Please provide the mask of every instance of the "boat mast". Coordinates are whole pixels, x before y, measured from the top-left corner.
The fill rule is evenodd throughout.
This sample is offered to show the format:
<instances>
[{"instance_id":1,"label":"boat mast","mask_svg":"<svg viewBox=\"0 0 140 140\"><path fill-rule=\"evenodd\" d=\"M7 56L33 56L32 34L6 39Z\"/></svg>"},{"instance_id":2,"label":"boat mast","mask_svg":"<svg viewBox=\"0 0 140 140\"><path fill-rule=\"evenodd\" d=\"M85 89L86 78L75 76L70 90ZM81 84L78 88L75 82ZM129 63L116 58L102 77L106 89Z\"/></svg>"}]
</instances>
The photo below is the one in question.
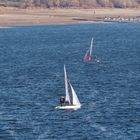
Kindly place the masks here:
<instances>
[{"instance_id":1,"label":"boat mast","mask_svg":"<svg viewBox=\"0 0 140 140\"><path fill-rule=\"evenodd\" d=\"M68 82L67 77L66 68L64 64L64 74L65 86L66 97L65 101L66 100L67 103L68 101L70 105L71 104L70 99L68 88Z\"/></svg>"}]
</instances>

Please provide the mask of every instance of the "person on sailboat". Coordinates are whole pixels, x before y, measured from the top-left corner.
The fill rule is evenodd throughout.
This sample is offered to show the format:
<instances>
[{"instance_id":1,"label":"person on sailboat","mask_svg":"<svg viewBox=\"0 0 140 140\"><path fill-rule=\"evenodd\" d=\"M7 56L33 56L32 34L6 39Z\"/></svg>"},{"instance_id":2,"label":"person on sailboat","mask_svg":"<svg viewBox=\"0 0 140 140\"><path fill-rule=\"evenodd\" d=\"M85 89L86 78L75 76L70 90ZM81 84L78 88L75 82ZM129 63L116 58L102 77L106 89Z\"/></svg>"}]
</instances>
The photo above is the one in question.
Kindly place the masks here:
<instances>
[{"instance_id":1,"label":"person on sailboat","mask_svg":"<svg viewBox=\"0 0 140 140\"><path fill-rule=\"evenodd\" d=\"M63 96L61 96L60 99L60 106L64 106L65 101L65 97Z\"/></svg>"}]
</instances>

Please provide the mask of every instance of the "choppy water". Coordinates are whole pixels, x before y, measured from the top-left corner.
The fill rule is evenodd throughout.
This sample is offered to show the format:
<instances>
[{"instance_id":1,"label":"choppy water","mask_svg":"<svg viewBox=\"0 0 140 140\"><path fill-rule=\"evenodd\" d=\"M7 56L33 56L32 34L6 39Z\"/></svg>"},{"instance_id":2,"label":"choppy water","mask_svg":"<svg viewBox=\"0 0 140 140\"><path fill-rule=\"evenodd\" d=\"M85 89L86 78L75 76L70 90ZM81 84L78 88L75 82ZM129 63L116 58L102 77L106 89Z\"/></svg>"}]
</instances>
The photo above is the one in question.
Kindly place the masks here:
<instances>
[{"instance_id":1,"label":"choppy water","mask_svg":"<svg viewBox=\"0 0 140 140\"><path fill-rule=\"evenodd\" d=\"M0 140L140 140L140 24L96 24L94 25L76 25L29 27L20 27L8 29L0 29ZM64 87L63 64L66 64L68 76L77 93L82 104L82 108L77 111L57 111L52 108L59 104L59 97L65 94ZM82 60L86 50L90 43L91 37L94 37L96 46L94 48L94 52L100 61L100 63L83 63Z\"/></svg>"}]
</instances>

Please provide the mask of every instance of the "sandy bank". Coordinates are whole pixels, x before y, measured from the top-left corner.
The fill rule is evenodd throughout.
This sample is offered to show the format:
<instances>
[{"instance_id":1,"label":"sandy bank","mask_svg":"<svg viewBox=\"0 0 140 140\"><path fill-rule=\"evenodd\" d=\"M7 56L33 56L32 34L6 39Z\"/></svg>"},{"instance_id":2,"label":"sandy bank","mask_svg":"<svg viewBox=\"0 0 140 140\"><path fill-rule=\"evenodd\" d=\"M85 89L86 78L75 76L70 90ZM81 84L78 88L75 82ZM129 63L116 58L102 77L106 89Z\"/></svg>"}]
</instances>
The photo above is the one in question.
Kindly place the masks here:
<instances>
[{"instance_id":1,"label":"sandy bank","mask_svg":"<svg viewBox=\"0 0 140 140\"><path fill-rule=\"evenodd\" d=\"M38 25L43 25L62 24L76 24L81 23L79 24L86 23L103 23L104 16L105 17L119 17L117 16L124 17L135 17L140 16L140 9L109 9L111 8L105 9L25 9L7 8L0 8L0 27L8 27L19 26ZM82 19L84 20L79 20Z\"/></svg>"}]
</instances>

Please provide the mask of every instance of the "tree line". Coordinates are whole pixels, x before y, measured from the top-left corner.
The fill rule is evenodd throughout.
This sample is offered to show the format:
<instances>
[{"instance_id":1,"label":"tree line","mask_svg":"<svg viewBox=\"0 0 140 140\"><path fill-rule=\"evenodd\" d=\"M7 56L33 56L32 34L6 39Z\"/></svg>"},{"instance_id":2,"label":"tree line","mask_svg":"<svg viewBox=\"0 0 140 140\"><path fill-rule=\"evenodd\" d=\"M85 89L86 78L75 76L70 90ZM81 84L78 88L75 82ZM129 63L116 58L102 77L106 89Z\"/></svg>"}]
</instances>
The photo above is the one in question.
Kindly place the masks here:
<instances>
[{"instance_id":1,"label":"tree line","mask_svg":"<svg viewBox=\"0 0 140 140\"><path fill-rule=\"evenodd\" d=\"M65 7L80 7L84 8L101 7L108 7L123 8L136 7L140 7L140 0L0 0L0 6L5 6L5 7L9 6L14 7L20 7L24 8L29 7L47 7L45 8L58 7L62 8Z\"/></svg>"}]
</instances>

